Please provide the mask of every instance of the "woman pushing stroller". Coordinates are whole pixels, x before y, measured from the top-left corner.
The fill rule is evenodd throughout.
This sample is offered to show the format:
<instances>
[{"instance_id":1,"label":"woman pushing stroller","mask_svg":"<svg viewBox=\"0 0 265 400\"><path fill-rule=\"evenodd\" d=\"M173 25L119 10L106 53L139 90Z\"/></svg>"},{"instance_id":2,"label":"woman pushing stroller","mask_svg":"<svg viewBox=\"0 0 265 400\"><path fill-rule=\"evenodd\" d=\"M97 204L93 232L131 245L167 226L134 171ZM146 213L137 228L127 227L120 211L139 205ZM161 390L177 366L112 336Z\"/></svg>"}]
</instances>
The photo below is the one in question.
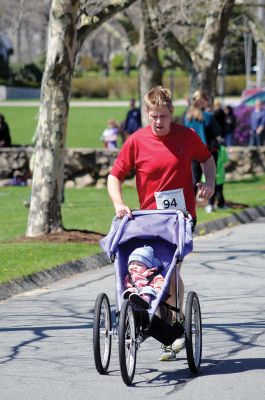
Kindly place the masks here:
<instances>
[{"instance_id":1,"label":"woman pushing stroller","mask_svg":"<svg viewBox=\"0 0 265 400\"><path fill-rule=\"evenodd\" d=\"M192 178L191 167L192 159L200 162L205 178L205 183L198 182L198 196L208 199L214 194L215 180L215 163L208 149L195 132L191 129L172 122L173 105L170 91L162 87L155 87L149 91L145 97L145 109L150 125L140 129L130 136L124 144L115 162L108 178L108 191L113 203L117 217L121 218L127 215L131 218L132 214L130 207L124 203L122 192L122 183L131 170L135 169L136 179L136 187L139 199L140 209L146 210L159 209L179 209L186 210L192 215L194 227L196 223L195 200ZM184 316L182 310L184 292L183 280L179 277L180 318ZM175 293L169 293L173 299ZM161 357L165 361L167 357Z\"/></svg>"}]
</instances>

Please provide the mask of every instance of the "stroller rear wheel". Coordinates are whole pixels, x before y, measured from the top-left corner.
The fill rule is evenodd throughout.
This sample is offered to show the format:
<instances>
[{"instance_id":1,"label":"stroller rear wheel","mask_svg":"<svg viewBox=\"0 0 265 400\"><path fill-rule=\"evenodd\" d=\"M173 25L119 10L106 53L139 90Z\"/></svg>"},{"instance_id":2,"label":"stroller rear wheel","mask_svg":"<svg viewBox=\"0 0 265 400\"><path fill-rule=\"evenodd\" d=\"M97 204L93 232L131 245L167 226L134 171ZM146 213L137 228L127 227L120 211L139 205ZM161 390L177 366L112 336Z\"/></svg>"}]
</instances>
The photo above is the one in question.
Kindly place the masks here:
<instances>
[{"instance_id":1,"label":"stroller rear wheel","mask_svg":"<svg viewBox=\"0 0 265 400\"><path fill-rule=\"evenodd\" d=\"M129 300L125 300L122 304L120 313L119 328L119 353L120 369L123 381L127 385L131 384L133 380L135 372L136 362L137 345L136 340L136 330L135 315L134 310L132 304Z\"/></svg>"},{"instance_id":2,"label":"stroller rear wheel","mask_svg":"<svg viewBox=\"0 0 265 400\"><path fill-rule=\"evenodd\" d=\"M100 293L97 297L95 304L94 318L93 327L93 343L94 357L95 365L97 370L100 374L104 374L107 372L110 360L111 350L111 327L112 327L110 306L108 296L104 293Z\"/></svg>"},{"instance_id":3,"label":"stroller rear wheel","mask_svg":"<svg viewBox=\"0 0 265 400\"><path fill-rule=\"evenodd\" d=\"M197 373L200 368L202 349L202 335L201 314L199 300L197 294L194 292L189 292L187 296L185 311L185 339L186 349L188 364L190 369L193 373Z\"/></svg>"}]
</instances>

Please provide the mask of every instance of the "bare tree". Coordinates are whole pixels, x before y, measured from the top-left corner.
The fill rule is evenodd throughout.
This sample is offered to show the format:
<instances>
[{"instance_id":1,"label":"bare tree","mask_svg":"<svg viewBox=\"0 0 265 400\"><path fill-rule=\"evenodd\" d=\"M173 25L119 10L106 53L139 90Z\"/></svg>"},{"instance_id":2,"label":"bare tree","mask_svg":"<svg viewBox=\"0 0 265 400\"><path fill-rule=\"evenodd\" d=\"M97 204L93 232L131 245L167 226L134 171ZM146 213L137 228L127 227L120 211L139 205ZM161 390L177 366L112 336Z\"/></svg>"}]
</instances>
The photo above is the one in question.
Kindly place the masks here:
<instances>
[{"instance_id":1,"label":"bare tree","mask_svg":"<svg viewBox=\"0 0 265 400\"><path fill-rule=\"evenodd\" d=\"M51 0L35 0L33 3L25 0L10 0L8 1L0 0L0 29L5 32L5 33L13 43L14 52L13 59L15 61L31 63L37 56L45 54L46 49L46 40L48 23L49 9Z\"/></svg>"},{"instance_id":2,"label":"bare tree","mask_svg":"<svg viewBox=\"0 0 265 400\"><path fill-rule=\"evenodd\" d=\"M176 54L176 63L191 74L191 92L198 88L205 89L213 99L215 94L219 61L224 39L227 32L229 20L231 15L235 0L212 0L207 3L207 9L204 8L205 2L201 2L190 4L185 4L186 9L182 8L180 11L182 14L182 24L176 30L174 26L175 20L171 18L171 24L169 15L173 13L174 6L167 11L167 16L162 23L161 30L165 42ZM187 30L189 34L187 39Z\"/></svg>"},{"instance_id":3,"label":"bare tree","mask_svg":"<svg viewBox=\"0 0 265 400\"><path fill-rule=\"evenodd\" d=\"M143 106L142 98L151 87L162 83L163 69L158 54L158 49L163 47L167 52L172 54L170 58L167 53L166 61L189 72L191 77L191 83L190 88L191 92L200 87L207 90L212 98L215 94L220 56L235 0L209 0L206 5L205 0L195 2L190 0L176 2L169 0L167 2L154 0L142 0L134 7L138 17L134 18L127 12L123 14L123 20L120 15L116 20L125 26L125 32L137 32L131 37L139 37L138 44L131 42L131 49L138 57L140 99ZM126 40L130 41L129 33ZM143 120L145 115L142 110Z\"/></svg>"},{"instance_id":4,"label":"bare tree","mask_svg":"<svg viewBox=\"0 0 265 400\"><path fill-rule=\"evenodd\" d=\"M63 176L65 144L67 121L71 88L71 81L77 53L87 36L95 29L112 16L132 4L136 0L123 0L112 2L104 7L99 2L88 2L77 0L53 0L51 5L49 27L49 32L47 58L42 84L36 147L31 200L27 231L27 236L34 237L63 230L61 211ZM91 3L95 7L92 11Z\"/></svg>"},{"instance_id":5,"label":"bare tree","mask_svg":"<svg viewBox=\"0 0 265 400\"><path fill-rule=\"evenodd\" d=\"M264 72L265 68L265 39L264 26L265 4L265 0L247 1L249 2L244 1L241 5L241 9L242 13L256 45L256 63L257 67L256 74L256 86L260 87L263 83ZM249 77L251 72L251 61L249 67ZM251 51L248 58L251 60ZM247 82L247 84L251 82Z\"/></svg>"},{"instance_id":6,"label":"bare tree","mask_svg":"<svg viewBox=\"0 0 265 400\"><path fill-rule=\"evenodd\" d=\"M219 1L214 1L207 15L205 26L202 39L196 49L191 54L195 71L198 77L199 84L200 88L205 89L213 99L215 94L219 60L220 62L220 55L224 40L228 27L229 19L231 15L234 4L234 0L221 0Z\"/></svg>"}]
</instances>

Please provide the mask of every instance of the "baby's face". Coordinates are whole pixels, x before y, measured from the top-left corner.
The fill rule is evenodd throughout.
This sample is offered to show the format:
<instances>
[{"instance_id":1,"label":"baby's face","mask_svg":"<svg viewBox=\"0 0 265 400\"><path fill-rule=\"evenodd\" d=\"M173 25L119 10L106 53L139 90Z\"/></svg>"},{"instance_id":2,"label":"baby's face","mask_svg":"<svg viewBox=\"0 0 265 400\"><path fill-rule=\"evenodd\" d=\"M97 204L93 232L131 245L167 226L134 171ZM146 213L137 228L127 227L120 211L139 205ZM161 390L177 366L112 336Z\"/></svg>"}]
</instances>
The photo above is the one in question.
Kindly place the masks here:
<instances>
[{"instance_id":1,"label":"baby's face","mask_svg":"<svg viewBox=\"0 0 265 400\"><path fill-rule=\"evenodd\" d=\"M137 261L132 261L129 265L129 272L131 273L136 272L141 274L141 273L145 272L147 268L145 264L141 262Z\"/></svg>"}]
</instances>

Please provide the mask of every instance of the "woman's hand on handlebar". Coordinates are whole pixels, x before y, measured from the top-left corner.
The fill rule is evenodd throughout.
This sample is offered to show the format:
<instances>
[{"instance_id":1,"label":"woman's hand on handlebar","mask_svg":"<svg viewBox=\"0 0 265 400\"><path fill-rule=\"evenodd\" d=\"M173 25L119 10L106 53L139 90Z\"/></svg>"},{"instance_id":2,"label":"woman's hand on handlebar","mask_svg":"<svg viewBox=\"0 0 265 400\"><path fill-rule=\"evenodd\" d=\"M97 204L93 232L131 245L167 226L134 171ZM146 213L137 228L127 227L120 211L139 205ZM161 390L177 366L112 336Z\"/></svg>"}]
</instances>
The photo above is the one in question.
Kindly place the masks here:
<instances>
[{"instance_id":1,"label":"woman's hand on handlebar","mask_svg":"<svg viewBox=\"0 0 265 400\"><path fill-rule=\"evenodd\" d=\"M132 213L130 208L124 204L120 204L116 206L115 207L116 216L119 218L123 218L126 215L128 215L129 218L132 218Z\"/></svg>"}]
</instances>

